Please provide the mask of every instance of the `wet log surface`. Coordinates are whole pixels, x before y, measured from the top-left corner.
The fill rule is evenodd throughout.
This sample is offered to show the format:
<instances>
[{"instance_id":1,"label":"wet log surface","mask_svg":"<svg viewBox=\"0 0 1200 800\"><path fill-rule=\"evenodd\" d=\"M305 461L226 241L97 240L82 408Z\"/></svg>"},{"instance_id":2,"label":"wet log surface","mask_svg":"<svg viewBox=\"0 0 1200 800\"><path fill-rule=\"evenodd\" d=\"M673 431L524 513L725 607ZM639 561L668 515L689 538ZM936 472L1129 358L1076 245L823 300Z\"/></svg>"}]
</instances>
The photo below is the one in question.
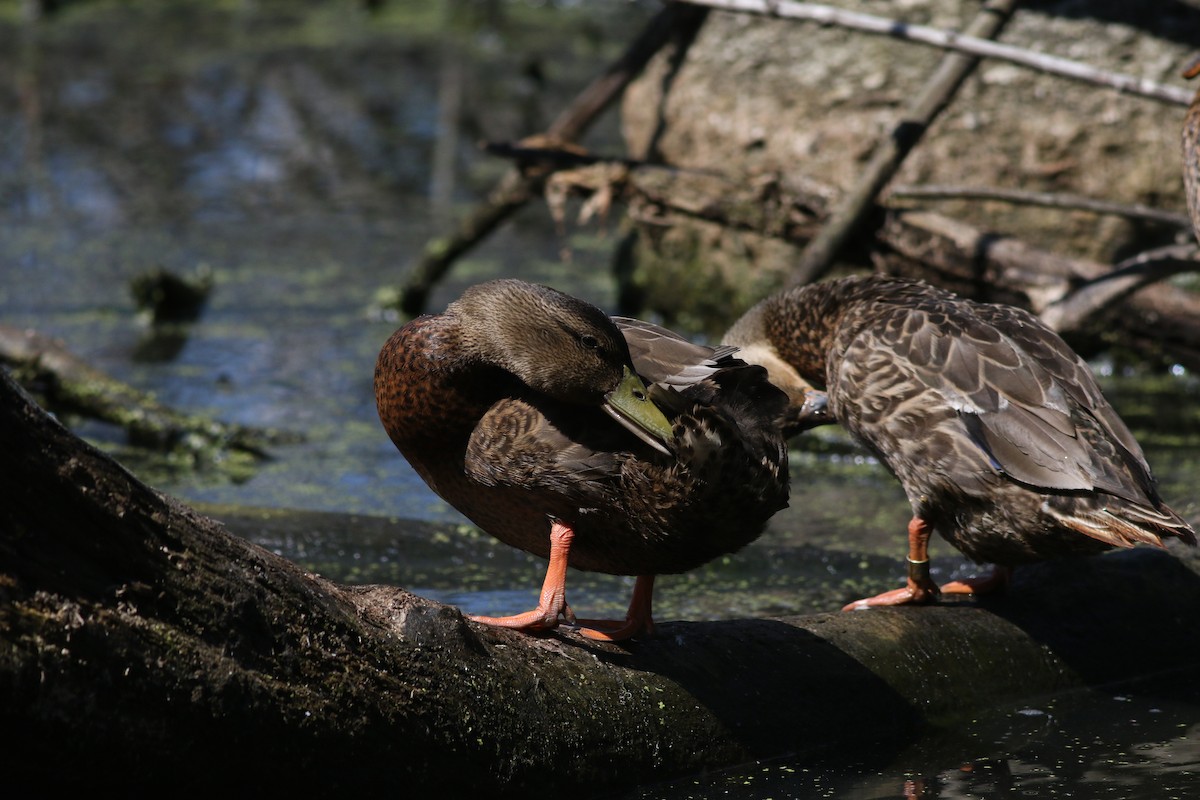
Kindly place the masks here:
<instances>
[{"instance_id":1,"label":"wet log surface","mask_svg":"<svg viewBox=\"0 0 1200 800\"><path fill-rule=\"evenodd\" d=\"M567 631L533 637L469 624L458 611L389 586L338 586L230 533L221 524L153 490L43 413L10 379L0 377L0 687L0 717L7 742L6 785L34 788L145 789L402 790L407 794L474 790L491 796L534 795L566 790L584 796L782 753L821 754L838 748L886 756L924 725L951 724L988 708L1050 693L1200 665L1200 564L1193 553L1141 550L1024 570L1008 597L936 607L719 622L661 624L656 639L621 646L590 643Z\"/></svg>"}]
</instances>

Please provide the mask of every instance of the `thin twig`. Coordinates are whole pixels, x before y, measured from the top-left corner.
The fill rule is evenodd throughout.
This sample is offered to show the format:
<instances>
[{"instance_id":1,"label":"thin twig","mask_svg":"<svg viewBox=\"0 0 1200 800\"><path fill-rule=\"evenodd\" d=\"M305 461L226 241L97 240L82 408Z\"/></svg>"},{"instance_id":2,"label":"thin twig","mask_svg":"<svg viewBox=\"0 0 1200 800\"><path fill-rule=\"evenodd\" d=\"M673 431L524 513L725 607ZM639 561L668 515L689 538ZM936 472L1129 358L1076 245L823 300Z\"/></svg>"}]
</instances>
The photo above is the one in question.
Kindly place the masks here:
<instances>
[{"instance_id":1,"label":"thin twig","mask_svg":"<svg viewBox=\"0 0 1200 800\"><path fill-rule=\"evenodd\" d=\"M996 187L980 187L947 185L896 186L888 191L889 198L920 199L956 199L991 200L1009 203L1085 211L1095 213L1156 222L1191 230L1192 223L1188 215L1154 208L1140 204L1124 204L1063 193L1046 193Z\"/></svg>"},{"instance_id":2,"label":"thin twig","mask_svg":"<svg viewBox=\"0 0 1200 800\"><path fill-rule=\"evenodd\" d=\"M928 82L887 136L879 140L869 163L854 186L831 215L827 223L805 249L788 282L789 286L803 285L817 279L830 269L840 252L871 211L878 195L895 174L929 127L951 101L979 61L976 57L955 52L944 55ZM967 29L972 36L995 36L1015 11L1018 0L992 0L985 4Z\"/></svg>"},{"instance_id":3,"label":"thin twig","mask_svg":"<svg viewBox=\"0 0 1200 800\"><path fill-rule=\"evenodd\" d=\"M1103 70L1062 58L954 32L851 11L820 4L785 0L686 0L691 3L719 9L810 21L823 25L831 25L884 35L903 40L1009 62L1050 74L1115 89L1121 92L1185 106L1191 102L1194 92L1130 75Z\"/></svg>"}]
</instances>

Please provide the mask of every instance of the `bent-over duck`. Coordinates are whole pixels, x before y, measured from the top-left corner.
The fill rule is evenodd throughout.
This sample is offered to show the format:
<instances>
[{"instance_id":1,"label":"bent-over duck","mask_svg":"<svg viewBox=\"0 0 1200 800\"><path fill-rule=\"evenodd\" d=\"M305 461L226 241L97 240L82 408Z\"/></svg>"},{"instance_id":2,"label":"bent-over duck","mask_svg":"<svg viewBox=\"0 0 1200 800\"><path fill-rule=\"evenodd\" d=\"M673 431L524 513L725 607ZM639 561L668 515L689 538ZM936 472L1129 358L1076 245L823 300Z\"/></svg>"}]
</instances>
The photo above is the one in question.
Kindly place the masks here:
<instances>
[{"instance_id":1,"label":"bent-over duck","mask_svg":"<svg viewBox=\"0 0 1200 800\"><path fill-rule=\"evenodd\" d=\"M510 545L550 560L538 607L509 617L473 617L480 622L529 630L554 628L562 618L576 622L565 595L566 567L638 577L626 621L581 621L583 634L600 639L623 639L652 631L651 596L655 574L682 572L739 549L760 535L769 517L788 504L787 450L777 422L787 411L787 397L767 381L765 370L739 360L728 347L714 349L691 343L657 325L625 318L611 318L595 306L548 287L515 280L497 280L469 288L441 314L420 317L398 329L380 351L375 372L376 401L383 426L398 449L432 489L489 534Z\"/></svg>"},{"instance_id":2,"label":"bent-over duck","mask_svg":"<svg viewBox=\"0 0 1200 800\"><path fill-rule=\"evenodd\" d=\"M826 392L831 415L900 480L913 510L908 529L908 579L905 587L852 603L846 609L930 601L941 592L981 593L1005 585L1013 567L1042 560L1176 538L1194 546L1193 528L1161 500L1142 449L1101 392L1089 367L1060 337L1028 312L1011 306L973 302L920 282L883 276L857 276L801 287L765 299L745 314L723 338L746 360L764 365L778 386L810 384ZM997 565L990 578L955 581L939 588L929 576L928 539L934 529L973 561Z\"/></svg>"}]
</instances>

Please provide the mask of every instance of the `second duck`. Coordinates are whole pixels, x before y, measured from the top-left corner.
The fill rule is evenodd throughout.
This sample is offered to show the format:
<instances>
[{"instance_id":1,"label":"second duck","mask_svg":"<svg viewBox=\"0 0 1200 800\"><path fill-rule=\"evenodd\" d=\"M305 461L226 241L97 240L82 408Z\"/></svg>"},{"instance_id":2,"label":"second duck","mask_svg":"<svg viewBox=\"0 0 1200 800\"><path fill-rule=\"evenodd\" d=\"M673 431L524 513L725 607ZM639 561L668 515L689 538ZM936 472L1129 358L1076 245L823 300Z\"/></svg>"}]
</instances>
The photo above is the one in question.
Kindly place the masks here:
<instances>
[{"instance_id":1,"label":"second duck","mask_svg":"<svg viewBox=\"0 0 1200 800\"><path fill-rule=\"evenodd\" d=\"M1195 545L1195 535L1188 523L1162 501L1141 447L1102 394L1088 365L1035 316L1015 307L974 302L920 282L883 276L856 276L802 287L768 298L747 312L727 333L724 342L740 348L740 357L766 367L775 385L825 388L831 413L856 440L873 452L901 482L913 510L908 529L908 578L905 587L849 604L846 609L931 601L941 592L975 593L1003 586L1014 566L1063 556L1176 539ZM934 529L972 560L998 566L991 578L935 584L929 574L928 541Z\"/></svg>"}]
</instances>

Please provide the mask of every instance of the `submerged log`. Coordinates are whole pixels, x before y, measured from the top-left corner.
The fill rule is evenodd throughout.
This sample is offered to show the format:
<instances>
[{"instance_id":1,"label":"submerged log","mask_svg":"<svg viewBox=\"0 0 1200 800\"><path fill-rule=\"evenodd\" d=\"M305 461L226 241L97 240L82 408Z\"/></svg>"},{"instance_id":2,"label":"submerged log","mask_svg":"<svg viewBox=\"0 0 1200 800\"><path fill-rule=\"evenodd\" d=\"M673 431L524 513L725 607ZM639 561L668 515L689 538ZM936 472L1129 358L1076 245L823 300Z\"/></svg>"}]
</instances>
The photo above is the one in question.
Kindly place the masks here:
<instances>
[{"instance_id":1,"label":"submerged log","mask_svg":"<svg viewBox=\"0 0 1200 800\"><path fill-rule=\"evenodd\" d=\"M5 786L132 791L187 787L203 790L399 790L411 795L473 791L501 797L569 790L580 797L783 753L815 754L870 744L882 760L923 724L950 724L985 709L1037 695L1173 669L1200 669L1200 574L1196 556L1146 550L1027 569L1009 597L981 603L770 619L660 624L658 637L621 646L586 641L567 631L536 637L470 623L458 611L390 586L338 586L228 532L221 524L148 487L41 411L5 373L0 375L0 675L0 725L6 740Z\"/></svg>"},{"instance_id":2,"label":"submerged log","mask_svg":"<svg viewBox=\"0 0 1200 800\"><path fill-rule=\"evenodd\" d=\"M259 429L225 423L200 416L186 414L159 403L154 397L95 368L73 353L61 342L33 331L0 324L0 365L10 365L26 386L36 386L47 399L47 405L66 413L73 413L123 427L133 444L160 450L187 452L194 456L219 451L238 451L258 459L266 459L271 446L299 442L303 437L292 432Z\"/></svg>"}]
</instances>

